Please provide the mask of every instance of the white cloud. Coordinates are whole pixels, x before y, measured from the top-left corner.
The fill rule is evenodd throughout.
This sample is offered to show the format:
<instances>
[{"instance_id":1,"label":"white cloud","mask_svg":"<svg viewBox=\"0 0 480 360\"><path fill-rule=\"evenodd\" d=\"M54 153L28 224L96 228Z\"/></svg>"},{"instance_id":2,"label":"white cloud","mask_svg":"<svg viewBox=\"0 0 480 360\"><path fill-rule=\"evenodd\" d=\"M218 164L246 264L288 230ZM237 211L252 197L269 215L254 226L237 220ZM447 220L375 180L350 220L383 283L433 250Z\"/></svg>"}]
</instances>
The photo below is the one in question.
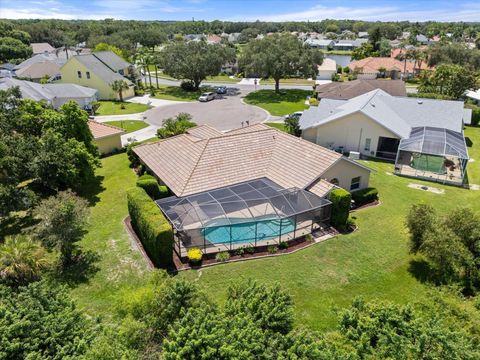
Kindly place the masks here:
<instances>
[{"instance_id":1,"label":"white cloud","mask_svg":"<svg viewBox=\"0 0 480 360\"><path fill-rule=\"evenodd\" d=\"M15 19L63 19L67 20L80 19L84 19L97 20L114 17L113 15L103 14L82 13L78 12L66 12L59 9L52 8L48 9L34 8L2 8L0 11L0 18ZM116 15L115 18L119 18Z\"/></svg>"},{"instance_id":2,"label":"white cloud","mask_svg":"<svg viewBox=\"0 0 480 360\"><path fill-rule=\"evenodd\" d=\"M308 9L296 12L284 13L263 16L251 17L247 20L255 21L255 20L279 22L286 21L319 21L325 19L345 19L374 21L378 20L382 21L400 21L404 20L417 21L433 20L446 21L480 21L480 5L475 3L460 5L455 9L434 9L411 10L406 7L382 6L359 8L343 6L331 7L320 5L314 6ZM245 21L245 17L241 17L231 20L241 20Z\"/></svg>"}]
</instances>

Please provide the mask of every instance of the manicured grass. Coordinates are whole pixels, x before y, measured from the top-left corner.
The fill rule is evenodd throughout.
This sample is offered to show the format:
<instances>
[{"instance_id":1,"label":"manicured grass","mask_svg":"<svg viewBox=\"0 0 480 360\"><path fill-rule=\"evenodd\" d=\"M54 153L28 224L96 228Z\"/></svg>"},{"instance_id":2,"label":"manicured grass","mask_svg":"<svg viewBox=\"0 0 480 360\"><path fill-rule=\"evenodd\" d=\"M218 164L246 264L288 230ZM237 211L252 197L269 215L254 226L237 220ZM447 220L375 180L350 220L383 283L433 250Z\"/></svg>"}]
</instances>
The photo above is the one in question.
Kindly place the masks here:
<instances>
[{"instance_id":1,"label":"manicured grass","mask_svg":"<svg viewBox=\"0 0 480 360\"><path fill-rule=\"evenodd\" d=\"M116 115L127 114L140 113L148 110L151 106L144 104L126 102L112 101L100 101L100 106L95 115ZM122 104L124 108L122 110Z\"/></svg>"},{"instance_id":2,"label":"manicured grass","mask_svg":"<svg viewBox=\"0 0 480 360\"><path fill-rule=\"evenodd\" d=\"M280 82L280 86L282 86L282 84L297 85L312 85L312 87L315 83L315 81L313 80L304 79L300 78L289 78L285 79L281 79ZM272 85L276 82L272 79L262 79L260 83L260 84L264 85L268 84Z\"/></svg>"},{"instance_id":3,"label":"manicured grass","mask_svg":"<svg viewBox=\"0 0 480 360\"><path fill-rule=\"evenodd\" d=\"M287 256L221 265L196 271L183 272L180 276L197 280L198 284L213 298L224 301L226 288L232 281L250 278L269 284L277 281L292 294L294 299L297 324L320 330L329 330L337 326L335 310L349 305L356 296L362 296L368 300L376 298L399 303L420 302L428 296L428 286L420 280L423 270L420 259L408 253L408 235L403 221L411 205L420 202L429 203L440 213L445 214L457 206L466 206L480 212L480 192L461 188L390 175L393 171L393 164L375 161L362 162L376 171L371 174L370 186L378 187L381 201L381 206L362 210L353 214L359 227L357 231L348 235L343 235ZM466 132L474 144L470 150L471 156L480 159L480 128L467 128ZM411 182L444 189L446 193L441 195L407 187ZM480 160L470 164L473 179L478 182Z\"/></svg>"},{"instance_id":4,"label":"manicured grass","mask_svg":"<svg viewBox=\"0 0 480 360\"><path fill-rule=\"evenodd\" d=\"M113 311L112 306L119 290L123 288L141 286L148 270L145 261L131 241L123 225L123 220L128 214L126 198L126 192L129 188L134 186L137 177L129 166L127 155L124 153L102 159L102 168L98 169L97 175L101 181L100 187L92 186L89 190L89 199L92 204L88 232L80 243L83 251L91 251L97 255L99 259L92 266L99 270L89 277L87 282L82 283L73 288L72 293L81 308L85 309L92 317L101 316L110 318Z\"/></svg>"},{"instance_id":5,"label":"manicured grass","mask_svg":"<svg viewBox=\"0 0 480 360\"><path fill-rule=\"evenodd\" d=\"M231 78L227 75L222 74L224 75L211 76L207 77L206 82L228 83L233 83L233 84L237 83L242 79L236 78Z\"/></svg>"},{"instance_id":6,"label":"manicured grass","mask_svg":"<svg viewBox=\"0 0 480 360\"><path fill-rule=\"evenodd\" d=\"M284 124L285 123L278 123L268 122L264 124L266 125L277 129L278 129L282 131L287 132L287 130Z\"/></svg>"},{"instance_id":7,"label":"manicured grass","mask_svg":"<svg viewBox=\"0 0 480 360\"><path fill-rule=\"evenodd\" d=\"M184 91L181 87L177 86L166 86L162 85L160 88L155 90L156 92L154 98L160 99L182 101L197 101L199 96L204 92L208 91L212 91L212 88L207 86L202 86L200 90L194 91Z\"/></svg>"},{"instance_id":8,"label":"manicured grass","mask_svg":"<svg viewBox=\"0 0 480 360\"><path fill-rule=\"evenodd\" d=\"M122 120L118 121L114 121L106 122L106 124L107 124L122 128L128 133L136 131L144 128L149 126L150 125L145 122L140 120Z\"/></svg>"},{"instance_id":9,"label":"manicured grass","mask_svg":"<svg viewBox=\"0 0 480 360\"><path fill-rule=\"evenodd\" d=\"M467 126L464 131L465 139L466 137L467 148L469 155L470 159L473 159L475 161L470 161L467 166L467 172L469 183L474 184L480 184L480 127L475 127Z\"/></svg>"},{"instance_id":10,"label":"manicured grass","mask_svg":"<svg viewBox=\"0 0 480 360\"><path fill-rule=\"evenodd\" d=\"M281 90L278 94L273 90L261 90L249 93L244 99L246 103L258 106L266 110L275 116L283 116L298 111L302 111L308 107L304 102L307 96L312 94L312 92L307 90L289 89Z\"/></svg>"}]
</instances>

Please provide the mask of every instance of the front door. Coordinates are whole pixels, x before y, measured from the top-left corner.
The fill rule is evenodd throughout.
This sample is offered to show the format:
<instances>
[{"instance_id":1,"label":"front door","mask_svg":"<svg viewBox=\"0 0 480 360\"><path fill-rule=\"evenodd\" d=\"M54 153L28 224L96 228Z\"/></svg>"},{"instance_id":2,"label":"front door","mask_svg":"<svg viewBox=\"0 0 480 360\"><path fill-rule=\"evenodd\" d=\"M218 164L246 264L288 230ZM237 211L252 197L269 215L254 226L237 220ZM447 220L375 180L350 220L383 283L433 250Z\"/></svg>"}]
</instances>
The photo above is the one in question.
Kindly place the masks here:
<instances>
[{"instance_id":1,"label":"front door","mask_svg":"<svg viewBox=\"0 0 480 360\"><path fill-rule=\"evenodd\" d=\"M376 154L376 157L388 159L395 159L397 153L400 140L401 139L384 137L379 137L378 142Z\"/></svg>"}]
</instances>

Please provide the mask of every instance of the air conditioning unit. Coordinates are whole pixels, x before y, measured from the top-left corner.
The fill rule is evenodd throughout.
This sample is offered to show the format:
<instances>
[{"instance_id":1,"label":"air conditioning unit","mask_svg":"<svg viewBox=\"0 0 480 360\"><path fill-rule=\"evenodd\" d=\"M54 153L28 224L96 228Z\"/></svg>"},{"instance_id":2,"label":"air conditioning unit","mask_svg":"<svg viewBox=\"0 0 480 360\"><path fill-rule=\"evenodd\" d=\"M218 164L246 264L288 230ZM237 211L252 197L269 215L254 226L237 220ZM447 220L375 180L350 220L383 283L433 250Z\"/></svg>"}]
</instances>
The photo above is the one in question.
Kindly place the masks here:
<instances>
[{"instance_id":1,"label":"air conditioning unit","mask_svg":"<svg viewBox=\"0 0 480 360\"><path fill-rule=\"evenodd\" d=\"M359 160L360 158L360 153L355 151L350 151L349 155L349 159L355 160Z\"/></svg>"}]
</instances>

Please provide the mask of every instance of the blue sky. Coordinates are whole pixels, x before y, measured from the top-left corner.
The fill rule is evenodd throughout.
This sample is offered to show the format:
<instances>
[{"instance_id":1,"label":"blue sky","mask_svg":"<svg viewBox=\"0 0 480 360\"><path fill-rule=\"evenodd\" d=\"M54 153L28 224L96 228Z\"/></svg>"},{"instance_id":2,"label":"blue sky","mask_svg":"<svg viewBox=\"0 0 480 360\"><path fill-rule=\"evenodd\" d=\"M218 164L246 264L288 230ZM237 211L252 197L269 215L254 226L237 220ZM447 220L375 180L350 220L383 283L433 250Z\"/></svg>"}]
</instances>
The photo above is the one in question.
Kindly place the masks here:
<instances>
[{"instance_id":1,"label":"blue sky","mask_svg":"<svg viewBox=\"0 0 480 360\"><path fill-rule=\"evenodd\" d=\"M82 19L102 19L106 18L148 20L210 20L253 21L257 20L274 21L315 21L328 18L332 19L397 20L422 21L427 20L452 21L480 21L480 1L435 1L405 0L387 1L345 0L341 1L249 0L65 0L0 0L0 18L35 18Z\"/></svg>"}]
</instances>

